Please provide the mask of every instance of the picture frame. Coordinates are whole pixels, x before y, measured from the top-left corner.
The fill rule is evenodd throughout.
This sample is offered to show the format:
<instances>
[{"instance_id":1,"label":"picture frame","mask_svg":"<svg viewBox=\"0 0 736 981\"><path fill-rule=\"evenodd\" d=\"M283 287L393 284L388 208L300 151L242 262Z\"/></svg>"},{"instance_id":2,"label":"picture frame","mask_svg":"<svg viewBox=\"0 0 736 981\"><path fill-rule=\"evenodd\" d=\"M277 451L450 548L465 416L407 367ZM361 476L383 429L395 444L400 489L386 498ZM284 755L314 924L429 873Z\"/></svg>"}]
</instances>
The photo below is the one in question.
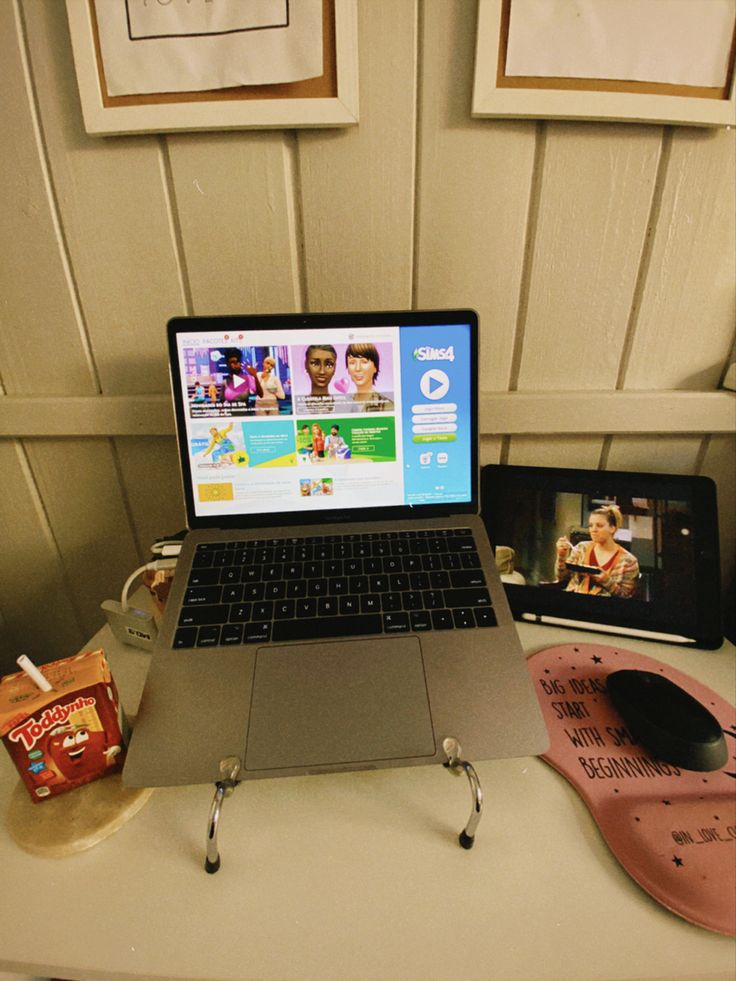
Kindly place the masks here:
<instances>
[{"instance_id":1,"label":"picture frame","mask_svg":"<svg viewBox=\"0 0 736 981\"><path fill-rule=\"evenodd\" d=\"M106 89L93 0L65 0L85 130L88 134L104 136L138 133L220 130L352 126L358 123L358 75L357 0L323 0L323 38L324 72L320 78L277 85L247 86L198 92L156 93L150 95L110 96Z\"/></svg>"},{"instance_id":2,"label":"picture frame","mask_svg":"<svg viewBox=\"0 0 736 981\"><path fill-rule=\"evenodd\" d=\"M517 0L478 0L478 17L472 111L473 117L536 118L579 120L610 120L649 123L708 126L730 126L736 124L736 91L734 67L734 55L736 51L736 26L731 39L729 64L723 86L716 87L660 82L642 82L600 78L564 77L544 77L541 72L537 75L512 76L506 69L512 4Z\"/></svg>"}]
</instances>

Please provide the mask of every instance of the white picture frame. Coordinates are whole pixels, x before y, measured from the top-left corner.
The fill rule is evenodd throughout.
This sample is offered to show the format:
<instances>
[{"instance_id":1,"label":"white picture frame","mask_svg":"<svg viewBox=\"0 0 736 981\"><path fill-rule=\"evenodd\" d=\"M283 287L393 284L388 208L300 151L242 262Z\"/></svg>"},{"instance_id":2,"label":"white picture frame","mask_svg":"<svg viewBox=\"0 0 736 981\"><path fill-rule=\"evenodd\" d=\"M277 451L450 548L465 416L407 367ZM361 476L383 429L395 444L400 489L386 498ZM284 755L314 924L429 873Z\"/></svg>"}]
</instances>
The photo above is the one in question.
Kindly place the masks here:
<instances>
[{"instance_id":1,"label":"white picture frame","mask_svg":"<svg viewBox=\"0 0 736 981\"><path fill-rule=\"evenodd\" d=\"M324 0L334 8L334 54L336 94L325 97L252 97L234 98L221 90L206 93L180 94L171 101L150 100L146 97L112 98L102 91L103 77L99 69L92 0L65 0L84 124L87 134L105 136L139 133L217 130L353 126L358 123L358 69L357 0Z\"/></svg>"},{"instance_id":2,"label":"white picture frame","mask_svg":"<svg viewBox=\"0 0 736 981\"><path fill-rule=\"evenodd\" d=\"M689 86L616 82L599 79L511 79L505 75L505 62L509 31L509 9L514 0L478 0L478 18L475 66L471 113L474 117L539 118L578 120L610 120L649 123L708 126L736 126L736 73L733 69L733 45L731 56L730 78L726 91L719 98L688 94Z\"/></svg>"}]
</instances>

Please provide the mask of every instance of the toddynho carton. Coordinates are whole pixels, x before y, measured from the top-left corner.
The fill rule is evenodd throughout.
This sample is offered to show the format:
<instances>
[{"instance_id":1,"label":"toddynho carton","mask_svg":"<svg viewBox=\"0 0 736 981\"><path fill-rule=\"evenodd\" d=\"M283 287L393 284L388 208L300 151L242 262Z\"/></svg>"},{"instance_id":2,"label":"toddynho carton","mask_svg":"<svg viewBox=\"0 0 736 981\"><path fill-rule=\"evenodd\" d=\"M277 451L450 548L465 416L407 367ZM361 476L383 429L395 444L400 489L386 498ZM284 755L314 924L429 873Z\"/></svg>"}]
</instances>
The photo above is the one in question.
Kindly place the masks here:
<instances>
[{"instance_id":1,"label":"toddynho carton","mask_svg":"<svg viewBox=\"0 0 736 981\"><path fill-rule=\"evenodd\" d=\"M58 795L122 769L127 731L116 687L103 651L96 650L43 665L42 673L54 690L43 692L23 671L0 678L0 735L35 803Z\"/></svg>"}]
</instances>

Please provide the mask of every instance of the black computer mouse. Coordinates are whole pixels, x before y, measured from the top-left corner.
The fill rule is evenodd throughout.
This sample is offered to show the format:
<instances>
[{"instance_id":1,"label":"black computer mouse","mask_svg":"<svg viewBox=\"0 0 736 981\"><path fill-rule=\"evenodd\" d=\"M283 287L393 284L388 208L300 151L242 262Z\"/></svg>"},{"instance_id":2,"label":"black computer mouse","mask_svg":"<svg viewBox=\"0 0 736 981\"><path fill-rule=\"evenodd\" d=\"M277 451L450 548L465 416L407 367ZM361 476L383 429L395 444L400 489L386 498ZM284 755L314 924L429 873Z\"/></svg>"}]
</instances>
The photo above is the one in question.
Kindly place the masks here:
<instances>
[{"instance_id":1,"label":"black computer mouse","mask_svg":"<svg viewBox=\"0 0 736 981\"><path fill-rule=\"evenodd\" d=\"M713 771L722 767L728 759L728 750L722 728L711 712L682 688L661 674L647 671L626 669L612 672L607 679L608 695L637 742L659 760L686 769L700 771Z\"/></svg>"}]
</instances>

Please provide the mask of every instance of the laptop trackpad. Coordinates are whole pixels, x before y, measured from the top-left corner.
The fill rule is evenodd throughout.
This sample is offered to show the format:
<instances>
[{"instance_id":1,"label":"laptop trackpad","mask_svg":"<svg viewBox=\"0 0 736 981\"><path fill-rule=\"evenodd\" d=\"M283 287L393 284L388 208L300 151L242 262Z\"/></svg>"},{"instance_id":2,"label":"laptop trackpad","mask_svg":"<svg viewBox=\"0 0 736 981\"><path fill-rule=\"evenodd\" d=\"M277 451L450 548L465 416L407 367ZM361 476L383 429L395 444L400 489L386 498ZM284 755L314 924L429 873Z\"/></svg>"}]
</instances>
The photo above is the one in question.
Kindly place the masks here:
<instances>
[{"instance_id":1,"label":"laptop trackpad","mask_svg":"<svg viewBox=\"0 0 736 981\"><path fill-rule=\"evenodd\" d=\"M246 770L280 769L408 758L434 755L435 749L421 649L417 637L391 637L378 640L342 641L278 646L259 649L257 653L245 762Z\"/></svg>"}]
</instances>

